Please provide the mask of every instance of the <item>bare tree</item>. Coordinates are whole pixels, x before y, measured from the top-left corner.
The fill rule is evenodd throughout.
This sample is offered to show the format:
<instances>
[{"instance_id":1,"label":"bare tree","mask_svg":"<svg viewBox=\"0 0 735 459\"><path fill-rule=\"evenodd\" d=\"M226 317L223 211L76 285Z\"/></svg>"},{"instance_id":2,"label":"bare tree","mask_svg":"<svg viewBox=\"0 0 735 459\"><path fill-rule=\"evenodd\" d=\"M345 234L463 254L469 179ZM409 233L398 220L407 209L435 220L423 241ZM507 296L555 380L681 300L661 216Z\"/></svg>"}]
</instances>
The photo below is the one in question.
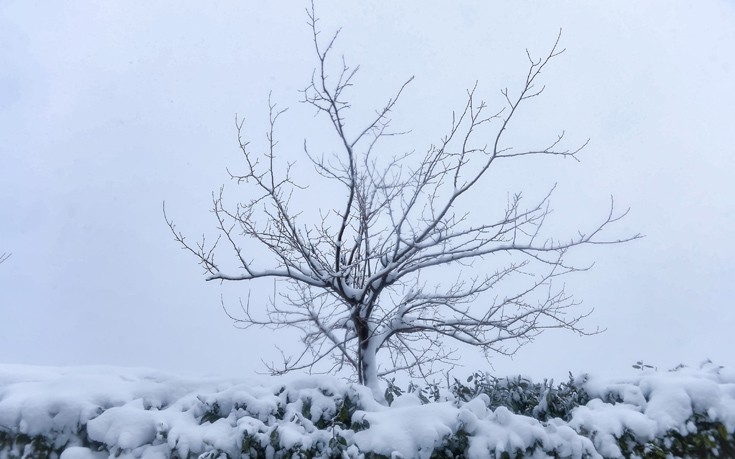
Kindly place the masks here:
<instances>
[{"instance_id":1,"label":"bare tree","mask_svg":"<svg viewBox=\"0 0 735 459\"><path fill-rule=\"evenodd\" d=\"M274 295L268 304L255 306L241 300L242 312L230 315L239 326L292 327L302 331L303 351L268 367L275 374L302 369L314 372L335 372L348 366L359 381L379 393L379 378L399 370L426 377L434 372L436 363L453 361L456 355L443 344L448 340L482 349L487 355L497 353L509 355L547 328L561 328L585 334L579 323L591 311L574 312L578 303L556 279L584 268L565 262L569 249L586 245L617 243L640 237L608 238L602 232L628 212L615 213L613 202L595 226L562 239L542 234L553 189L528 206L519 194L512 195L493 218L478 224L470 221L467 205L479 196L482 181L497 163L532 156L576 157L586 143L574 148L563 148L564 132L543 148L518 151L503 143L520 107L543 92L538 83L540 73L560 53L559 37L546 55L537 59L528 54L528 69L518 91L502 90L505 106L492 114L476 95L476 87L469 90L461 110L453 114L446 134L421 155L386 156L377 152L384 139L391 135L389 115L412 78L408 79L369 122L357 129L348 129L346 90L352 86L357 70L341 61L335 78L329 77L330 57L338 33L322 42L312 4L308 14L318 64L302 100L316 109L332 127L338 138L337 153L329 156L313 152L304 141L305 156L343 202L337 209L314 207L309 215L321 215L316 225L304 225L303 209L292 209L292 197L303 189L295 179L291 163L278 162L276 128L283 111L270 102L270 123L263 155L254 153L245 139L242 121L236 123L243 164L240 172L230 174L237 184L247 188L249 200L225 206L223 189L213 195L213 211L220 235L215 243L190 243L166 215L166 220L179 244L197 258L210 280L235 281L274 280ZM454 280L428 281L429 273L454 267ZM228 251L238 265L231 271L221 265L215 255ZM267 250L270 259L249 255L256 246ZM478 139L488 128L492 134Z\"/></svg>"},{"instance_id":2,"label":"bare tree","mask_svg":"<svg viewBox=\"0 0 735 459\"><path fill-rule=\"evenodd\" d=\"M11 253L4 253L0 254L0 264L6 261L11 255Z\"/></svg>"}]
</instances>

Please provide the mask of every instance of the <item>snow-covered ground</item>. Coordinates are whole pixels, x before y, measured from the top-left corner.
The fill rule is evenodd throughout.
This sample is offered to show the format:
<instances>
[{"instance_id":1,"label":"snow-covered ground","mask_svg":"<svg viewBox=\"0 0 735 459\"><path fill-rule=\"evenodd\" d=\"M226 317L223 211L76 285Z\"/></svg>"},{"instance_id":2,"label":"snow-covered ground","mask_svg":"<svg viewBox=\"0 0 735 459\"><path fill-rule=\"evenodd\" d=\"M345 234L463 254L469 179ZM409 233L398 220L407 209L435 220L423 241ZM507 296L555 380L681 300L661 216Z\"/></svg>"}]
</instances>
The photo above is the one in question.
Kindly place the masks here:
<instances>
[{"instance_id":1,"label":"snow-covered ground","mask_svg":"<svg viewBox=\"0 0 735 459\"><path fill-rule=\"evenodd\" d=\"M625 435L639 443L647 443L675 431L684 436L696 432L695 414L722 427L730 438L735 430L735 371L707 364L699 368L684 368L667 372L643 372L635 379L617 382L588 377L582 385L592 400L573 409L569 420L555 418L544 422L514 413L502 406L491 409L489 396L482 394L465 403L447 396L446 400L423 404L416 394L405 394L395 399L389 408L377 403L368 389L329 377L309 377L272 380L271 386L214 378L184 378L151 370L104 367L55 368L0 365L0 459L22 456L31 439L43 437L52 457L59 452L62 459L98 459L112 456L156 458L181 457L241 457L244 451L254 457L306 451L318 457L360 457L368 451L391 457L428 458L434 451L462 441L468 458L499 457L502 452L527 452L533 457L546 457L553 452L560 457L624 457L617 440Z\"/></svg>"}]
</instances>

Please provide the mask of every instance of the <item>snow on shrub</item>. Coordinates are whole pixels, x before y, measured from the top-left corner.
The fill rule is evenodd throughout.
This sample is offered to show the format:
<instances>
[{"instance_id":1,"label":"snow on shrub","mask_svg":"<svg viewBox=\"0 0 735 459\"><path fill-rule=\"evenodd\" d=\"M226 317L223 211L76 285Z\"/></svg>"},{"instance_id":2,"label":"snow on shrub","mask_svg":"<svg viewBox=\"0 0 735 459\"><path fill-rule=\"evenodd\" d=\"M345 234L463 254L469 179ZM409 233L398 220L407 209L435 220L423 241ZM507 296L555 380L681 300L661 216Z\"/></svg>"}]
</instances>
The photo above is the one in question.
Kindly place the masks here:
<instances>
[{"instance_id":1,"label":"snow on shrub","mask_svg":"<svg viewBox=\"0 0 735 459\"><path fill-rule=\"evenodd\" d=\"M606 381L585 376L556 385L552 382L535 383L524 377L496 378L477 372L464 383L456 381L448 387L410 385L405 391L390 383L386 395L392 406L382 406L366 388L327 377L304 377L269 386L221 379L182 378L154 371L103 367L75 368L48 368L0 365L0 459L29 458L95 459L109 457L134 458L332 458L479 458L554 457L558 458L681 457L735 457L735 373L709 364L698 369L682 368L669 372L642 372L638 377L624 381Z\"/></svg>"}]
</instances>

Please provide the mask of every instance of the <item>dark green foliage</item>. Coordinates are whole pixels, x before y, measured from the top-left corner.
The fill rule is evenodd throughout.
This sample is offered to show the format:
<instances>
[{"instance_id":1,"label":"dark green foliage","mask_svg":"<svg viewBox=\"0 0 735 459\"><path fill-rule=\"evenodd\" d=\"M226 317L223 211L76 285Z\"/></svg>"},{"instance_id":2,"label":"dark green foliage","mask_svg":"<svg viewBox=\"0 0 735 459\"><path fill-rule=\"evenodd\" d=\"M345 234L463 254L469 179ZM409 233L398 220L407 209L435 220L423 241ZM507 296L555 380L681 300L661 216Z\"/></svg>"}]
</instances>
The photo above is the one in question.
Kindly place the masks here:
<instances>
[{"instance_id":1,"label":"dark green foliage","mask_svg":"<svg viewBox=\"0 0 735 459\"><path fill-rule=\"evenodd\" d=\"M58 458L65 447L54 448L53 444L54 440L40 436L29 436L25 434L12 435L7 432L0 431L0 454L6 455L6 459L37 459Z\"/></svg>"},{"instance_id":2,"label":"dark green foliage","mask_svg":"<svg viewBox=\"0 0 735 459\"><path fill-rule=\"evenodd\" d=\"M532 417L541 421L546 421L551 418L560 418L568 421L571 417L572 410L578 406L587 404L590 398L583 388L585 378L575 379L570 372L568 381L555 386L553 380L546 380L542 383L534 383L528 379L520 376L515 377L497 378L485 373L477 372L467 378L467 385L455 379L450 389L456 399L466 402L482 394L487 395L490 400L489 407L493 410L500 406L504 406L514 413Z\"/></svg>"},{"instance_id":3,"label":"dark green foliage","mask_svg":"<svg viewBox=\"0 0 735 459\"><path fill-rule=\"evenodd\" d=\"M213 423L219 419L226 417L227 416L222 414L219 403L215 401L212 404L206 403L207 409L202 416L200 420L200 424L208 423Z\"/></svg>"},{"instance_id":4,"label":"dark green foliage","mask_svg":"<svg viewBox=\"0 0 735 459\"><path fill-rule=\"evenodd\" d=\"M269 429L266 442L261 432L246 433L241 444L241 451L244 458L258 458L270 456L277 458L301 459L324 458L342 458L342 452L348 448L348 441L340 434L343 430L356 432L368 428L369 424L365 421L353 421L353 416L359 408L359 402L348 396L344 397L339 397L332 394L323 394L334 398L335 404L335 409L331 416L325 416L325 413L313 413L312 400L308 397L301 399L300 414L305 419L313 421L314 427L320 430L331 432L331 437L328 442L317 442L309 446L297 444L290 448L284 448L281 443L278 425ZM286 420L288 411L285 406L279 406L275 413L275 420L280 421ZM300 422L297 418L290 422ZM289 401L288 395L284 400ZM282 391L276 395L282 395ZM314 419L315 414L319 417Z\"/></svg>"},{"instance_id":5,"label":"dark green foliage","mask_svg":"<svg viewBox=\"0 0 735 459\"><path fill-rule=\"evenodd\" d=\"M311 419L311 408L312 402L310 398L305 398L302 403L302 407L301 411L302 415L303 416L308 419Z\"/></svg>"},{"instance_id":6,"label":"dark green foliage","mask_svg":"<svg viewBox=\"0 0 735 459\"><path fill-rule=\"evenodd\" d=\"M459 429L456 433L446 438L442 444L437 448L436 448L431 457L433 459L466 459L466 452L469 445L469 436L464 429Z\"/></svg>"},{"instance_id":7,"label":"dark green foliage","mask_svg":"<svg viewBox=\"0 0 735 459\"><path fill-rule=\"evenodd\" d=\"M679 432L674 430L669 431L663 438L657 438L653 441L643 444L637 443L630 432L625 432L618 442L625 457L638 456L644 459L666 459L670 457L698 459L728 459L735 458L735 435L728 433L724 425L719 422L713 422L706 414L696 413L689 420L696 428L696 432L683 435Z\"/></svg>"},{"instance_id":8,"label":"dark green foliage","mask_svg":"<svg viewBox=\"0 0 735 459\"><path fill-rule=\"evenodd\" d=\"M344 429L350 429L353 427L352 418L356 410L359 409L358 405L353 400L348 397L346 397L339 402L338 403L338 410L337 414L331 422L331 426L338 426Z\"/></svg>"},{"instance_id":9,"label":"dark green foliage","mask_svg":"<svg viewBox=\"0 0 735 459\"><path fill-rule=\"evenodd\" d=\"M632 368L637 369L643 371L647 369L657 369L653 365L645 364L643 360L639 360L639 361L632 365Z\"/></svg>"},{"instance_id":10,"label":"dark green foliage","mask_svg":"<svg viewBox=\"0 0 735 459\"><path fill-rule=\"evenodd\" d=\"M416 395L424 405L433 402L437 402L442 400L439 383L434 382L428 384L422 388L411 381L405 391L395 384L395 377L390 380L387 380L388 387L386 389L384 396L390 406L396 398L406 393L411 393Z\"/></svg>"},{"instance_id":11,"label":"dark green foliage","mask_svg":"<svg viewBox=\"0 0 735 459\"><path fill-rule=\"evenodd\" d=\"M395 384L395 378L389 379L391 380L386 380L387 384L387 388L384 394L384 397L390 406L396 398L401 396L405 392L400 387Z\"/></svg>"},{"instance_id":12,"label":"dark green foliage","mask_svg":"<svg viewBox=\"0 0 735 459\"><path fill-rule=\"evenodd\" d=\"M89 440L87 434L86 425L78 426L73 433L52 432L51 436L37 435L33 436L15 432L0 425L0 459L57 459L65 449L73 444L86 447L98 451L104 450L104 445L100 443Z\"/></svg>"}]
</instances>

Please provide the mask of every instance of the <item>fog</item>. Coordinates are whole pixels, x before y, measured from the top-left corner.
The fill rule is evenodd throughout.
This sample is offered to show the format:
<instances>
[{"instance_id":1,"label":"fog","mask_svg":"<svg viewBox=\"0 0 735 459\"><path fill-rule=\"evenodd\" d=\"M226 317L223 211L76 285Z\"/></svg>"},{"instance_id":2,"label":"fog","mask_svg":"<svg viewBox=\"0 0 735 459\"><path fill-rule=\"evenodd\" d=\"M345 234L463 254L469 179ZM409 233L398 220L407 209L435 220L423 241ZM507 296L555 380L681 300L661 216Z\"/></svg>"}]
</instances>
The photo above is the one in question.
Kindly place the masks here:
<instances>
[{"instance_id":1,"label":"fog","mask_svg":"<svg viewBox=\"0 0 735 459\"><path fill-rule=\"evenodd\" d=\"M265 369L260 361L279 358L274 346L298 350L298 337L282 330L237 330L222 310L221 297L230 303L248 294L248 285L206 283L197 262L177 246L162 216L163 201L180 229L193 236L214 232L210 193L225 183L237 195L225 170L239 161L234 118L242 115L254 143L265 140L268 93L282 107L290 107L279 130L283 156L307 167L301 148L304 138L327 149L331 140L313 110L298 102L316 64L303 1L215 1L204 5L186 1L33 2L5 0L0 5L0 249L13 255L0 266L0 362L51 365L102 364L151 367L186 374L252 375ZM474 83L490 107L502 106L500 89L517 87L525 76L526 50L537 56L549 50L561 28L564 52L542 76L547 90L522 113L511 140L520 144L545 143L563 129L571 142L590 140L578 163L571 161L524 162L488 193L539 193L558 182L553 204L555 223L562 230L584 229L605 214L612 194L618 206L632 210L617 229L621 235L643 233L646 238L623 245L583 248L577 256L596 267L568 279L568 289L596 310L587 323L607 330L590 338L552 329L518 352L514 358L496 357L489 363L468 351L455 373L486 369L498 374L524 373L536 377L564 377L568 371L623 376L638 359L666 370L680 363L696 365L705 359L733 367L732 331L735 326L735 248L730 241L735 233L735 156L731 137L735 115L735 4L731 1L506 2L362 1L318 1L317 10L325 35L343 27L334 52L361 69L349 95L355 120L369 115L407 79L415 76L393 117L395 125L412 131L400 141L421 151L436 141Z\"/></svg>"}]
</instances>

